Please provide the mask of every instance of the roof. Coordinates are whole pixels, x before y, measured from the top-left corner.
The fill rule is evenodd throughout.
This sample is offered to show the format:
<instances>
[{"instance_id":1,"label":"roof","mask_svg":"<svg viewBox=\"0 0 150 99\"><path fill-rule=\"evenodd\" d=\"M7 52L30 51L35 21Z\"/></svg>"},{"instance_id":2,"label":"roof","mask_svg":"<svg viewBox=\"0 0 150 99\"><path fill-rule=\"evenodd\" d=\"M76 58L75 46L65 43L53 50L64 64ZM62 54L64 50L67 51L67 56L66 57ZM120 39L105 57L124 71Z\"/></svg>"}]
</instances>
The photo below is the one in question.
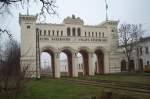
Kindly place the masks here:
<instances>
[{"instance_id":1,"label":"roof","mask_svg":"<svg viewBox=\"0 0 150 99\"><path fill-rule=\"evenodd\" d=\"M142 38L141 37L139 42L143 42L148 41L150 40L150 36Z\"/></svg>"}]
</instances>

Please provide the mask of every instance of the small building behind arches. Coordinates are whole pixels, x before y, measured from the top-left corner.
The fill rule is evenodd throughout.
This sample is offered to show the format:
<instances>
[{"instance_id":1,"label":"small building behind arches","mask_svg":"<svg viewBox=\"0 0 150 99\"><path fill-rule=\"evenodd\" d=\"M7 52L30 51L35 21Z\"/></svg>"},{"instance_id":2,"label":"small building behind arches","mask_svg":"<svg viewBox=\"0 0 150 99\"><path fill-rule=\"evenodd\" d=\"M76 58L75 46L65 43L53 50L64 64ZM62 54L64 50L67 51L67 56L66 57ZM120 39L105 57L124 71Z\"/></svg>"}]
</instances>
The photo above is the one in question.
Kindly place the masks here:
<instances>
[{"instance_id":1,"label":"small building behind arches","mask_svg":"<svg viewBox=\"0 0 150 99\"><path fill-rule=\"evenodd\" d=\"M127 60L124 55L122 52L122 60L126 60L126 71L135 71L144 72L145 68L148 68L146 67L150 68L150 63L149 65L150 59L150 35L149 37L145 37L140 39L135 45L133 50L131 54L129 65L128 67L127 62ZM124 67L123 63L125 63L121 61L121 67Z\"/></svg>"}]
</instances>

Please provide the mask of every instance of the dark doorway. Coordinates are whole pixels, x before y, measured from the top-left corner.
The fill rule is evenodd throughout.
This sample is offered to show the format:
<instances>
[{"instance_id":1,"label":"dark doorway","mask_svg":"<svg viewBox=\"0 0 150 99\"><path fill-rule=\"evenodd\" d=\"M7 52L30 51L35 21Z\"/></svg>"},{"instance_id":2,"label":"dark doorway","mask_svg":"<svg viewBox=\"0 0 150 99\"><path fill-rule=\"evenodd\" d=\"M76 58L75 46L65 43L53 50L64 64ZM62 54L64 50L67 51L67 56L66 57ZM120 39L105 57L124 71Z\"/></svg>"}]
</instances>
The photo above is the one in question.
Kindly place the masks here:
<instances>
[{"instance_id":1,"label":"dark doorway","mask_svg":"<svg viewBox=\"0 0 150 99\"><path fill-rule=\"evenodd\" d=\"M126 62L127 61L123 60L121 62L121 72L128 70L126 68Z\"/></svg>"}]
</instances>

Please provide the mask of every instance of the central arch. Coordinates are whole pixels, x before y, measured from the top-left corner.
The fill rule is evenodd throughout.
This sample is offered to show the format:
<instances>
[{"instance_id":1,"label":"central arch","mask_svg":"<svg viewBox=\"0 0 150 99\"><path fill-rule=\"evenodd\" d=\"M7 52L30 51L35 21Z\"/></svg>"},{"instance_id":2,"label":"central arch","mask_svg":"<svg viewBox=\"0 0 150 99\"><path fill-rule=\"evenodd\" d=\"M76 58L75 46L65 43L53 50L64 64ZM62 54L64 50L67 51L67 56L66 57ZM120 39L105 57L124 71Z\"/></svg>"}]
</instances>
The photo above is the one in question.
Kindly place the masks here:
<instances>
[{"instance_id":1,"label":"central arch","mask_svg":"<svg viewBox=\"0 0 150 99\"><path fill-rule=\"evenodd\" d=\"M96 74L104 74L104 54L102 50L100 49L96 49L95 52L97 60L96 65L95 69L96 67Z\"/></svg>"},{"instance_id":2,"label":"central arch","mask_svg":"<svg viewBox=\"0 0 150 99\"><path fill-rule=\"evenodd\" d=\"M85 49L80 49L79 52L82 56L83 60L83 74L85 75L89 75L89 58L88 51Z\"/></svg>"},{"instance_id":3,"label":"central arch","mask_svg":"<svg viewBox=\"0 0 150 99\"><path fill-rule=\"evenodd\" d=\"M72 55L72 51L71 50L67 48L64 48L60 51L66 54L67 58L68 69L68 73L69 77L72 77L73 75L73 64Z\"/></svg>"}]
</instances>

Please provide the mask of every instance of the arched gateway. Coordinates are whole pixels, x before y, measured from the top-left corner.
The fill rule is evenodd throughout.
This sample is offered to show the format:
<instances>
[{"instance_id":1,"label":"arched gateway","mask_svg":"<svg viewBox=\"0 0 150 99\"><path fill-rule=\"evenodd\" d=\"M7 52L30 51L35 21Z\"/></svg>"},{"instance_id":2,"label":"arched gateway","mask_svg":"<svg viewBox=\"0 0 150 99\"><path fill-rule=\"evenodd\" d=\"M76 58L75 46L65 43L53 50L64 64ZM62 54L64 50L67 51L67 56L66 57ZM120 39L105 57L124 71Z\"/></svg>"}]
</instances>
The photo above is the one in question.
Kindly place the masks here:
<instances>
[{"instance_id":1,"label":"arched gateway","mask_svg":"<svg viewBox=\"0 0 150 99\"><path fill-rule=\"evenodd\" d=\"M94 26L90 25L84 25L84 22L79 17L77 18L73 15L72 17L68 17L64 19L62 24L54 24L40 23L36 23L37 17L38 16L26 15L20 15L19 17L19 21L21 28L21 61L22 69L24 66L28 66L28 76L31 77L40 77L40 56L42 52L46 52L51 55L52 73L53 77L58 78L61 76L60 71L60 65L59 56L62 51L66 54L68 61L68 73L70 77L78 77L78 69L77 67L78 63L77 54L79 53L82 55L83 59L83 74L86 75L102 74L107 73L111 73L120 72L120 58L118 50L118 42L117 29L118 21L105 21L102 23ZM97 60L95 63L94 55L96 56ZM96 67L95 65L96 62Z\"/></svg>"}]
</instances>

